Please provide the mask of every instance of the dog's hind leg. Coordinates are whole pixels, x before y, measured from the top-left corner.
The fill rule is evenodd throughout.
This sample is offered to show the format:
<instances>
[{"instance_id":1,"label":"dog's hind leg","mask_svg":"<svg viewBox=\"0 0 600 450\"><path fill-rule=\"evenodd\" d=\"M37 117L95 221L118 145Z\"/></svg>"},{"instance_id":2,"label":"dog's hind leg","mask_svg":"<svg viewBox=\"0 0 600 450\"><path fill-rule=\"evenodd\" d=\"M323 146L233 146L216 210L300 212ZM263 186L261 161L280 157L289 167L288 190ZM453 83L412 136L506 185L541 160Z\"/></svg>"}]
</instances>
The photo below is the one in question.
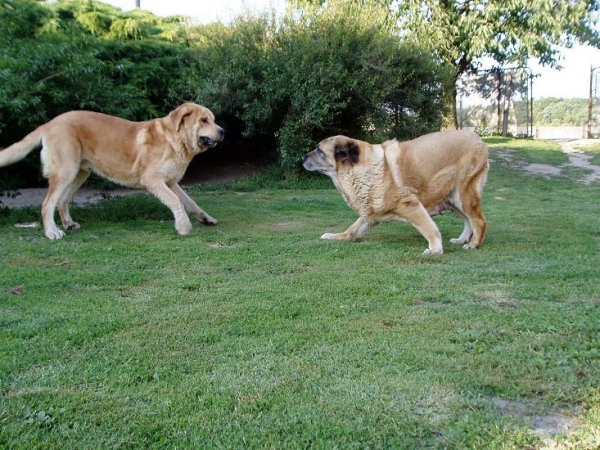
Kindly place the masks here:
<instances>
[{"instance_id":1,"label":"dog's hind leg","mask_svg":"<svg viewBox=\"0 0 600 450\"><path fill-rule=\"evenodd\" d=\"M79 229L80 225L76 222L74 222L70 214L69 205L75 193L87 179L90 175L90 171L81 169L67 190L58 201L57 207L61 220L64 229L68 230L73 229Z\"/></svg>"},{"instance_id":2,"label":"dog's hind leg","mask_svg":"<svg viewBox=\"0 0 600 450\"><path fill-rule=\"evenodd\" d=\"M70 185L76 177L76 171L72 175L67 173L68 178L62 178L66 175L64 168L61 175L53 174L49 174L49 185L47 195L42 205L42 216L46 238L53 240L61 239L66 234L58 228L54 220L54 215L58 201L65 195L68 190Z\"/></svg>"},{"instance_id":3,"label":"dog's hind leg","mask_svg":"<svg viewBox=\"0 0 600 450\"><path fill-rule=\"evenodd\" d=\"M197 204L176 182L170 188L177 196L183 204L186 210L196 216L200 222L206 225L212 226L218 224L217 220L212 217L208 214L201 208Z\"/></svg>"},{"instance_id":4,"label":"dog's hind leg","mask_svg":"<svg viewBox=\"0 0 600 450\"><path fill-rule=\"evenodd\" d=\"M467 216L463 211L463 206L460 197L455 190L450 197L450 202L452 206L452 212L463 220L464 227L461 235L457 238L450 239L450 242L454 244L461 245L468 243L472 237L473 231L470 220Z\"/></svg>"},{"instance_id":5,"label":"dog's hind leg","mask_svg":"<svg viewBox=\"0 0 600 450\"><path fill-rule=\"evenodd\" d=\"M48 192L42 206L42 218L46 237L52 240L60 239L66 234L57 227L54 219L55 211L58 205L63 208L62 199L67 196L71 186L77 180L80 167L81 144L71 135L72 131L66 128L64 129L51 130L43 136L43 147L40 154L44 176L48 179ZM61 213L61 218L64 224L63 212Z\"/></svg>"},{"instance_id":6,"label":"dog's hind leg","mask_svg":"<svg viewBox=\"0 0 600 450\"><path fill-rule=\"evenodd\" d=\"M473 198L466 202L464 206L464 211L467 216L473 231L471 238L464 246L465 249L472 249L479 248L483 242L487 228L487 222L481 208L481 203L480 198Z\"/></svg>"},{"instance_id":7,"label":"dog's hind leg","mask_svg":"<svg viewBox=\"0 0 600 450\"><path fill-rule=\"evenodd\" d=\"M480 162L479 166L455 188L450 197L450 201L453 207L453 211L463 220L464 226L463 231L459 237L450 241L455 244L463 244L464 249L472 249L479 248L483 242L487 228L487 222L481 208L482 193L486 182L489 169L489 162L486 158Z\"/></svg>"},{"instance_id":8,"label":"dog's hind leg","mask_svg":"<svg viewBox=\"0 0 600 450\"><path fill-rule=\"evenodd\" d=\"M455 212L463 219L465 227L461 236L457 239L450 241L456 244L463 244L464 249L472 249L479 248L483 242L487 228L487 222L481 208L481 191L472 187L467 183L462 189L460 197L460 201L455 204ZM480 180L474 179L469 183L478 183Z\"/></svg>"},{"instance_id":9,"label":"dog's hind leg","mask_svg":"<svg viewBox=\"0 0 600 450\"><path fill-rule=\"evenodd\" d=\"M469 249L479 248L483 242L487 228L487 221L482 211L481 204L483 189L486 183L489 169L489 160L486 159L477 173L469 180L469 184L464 185L461 194L464 207L463 211L468 217L473 230L473 234L469 242L464 245L464 248Z\"/></svg>"},{"instance_id":10,"label":"dog's hind leg","mask_svg":"<svg viewBox=\"0 0 600 450\"><path fill-rule=\"evenodd\" d=\"M456 207L453 212L459 217L463 220L464 227L462 232L458 238L453 238L449 241L454 244L460 245L468 243L471 239L473 232L469 218L459 209L461 208Z\"/></svg>"}]
</instances>

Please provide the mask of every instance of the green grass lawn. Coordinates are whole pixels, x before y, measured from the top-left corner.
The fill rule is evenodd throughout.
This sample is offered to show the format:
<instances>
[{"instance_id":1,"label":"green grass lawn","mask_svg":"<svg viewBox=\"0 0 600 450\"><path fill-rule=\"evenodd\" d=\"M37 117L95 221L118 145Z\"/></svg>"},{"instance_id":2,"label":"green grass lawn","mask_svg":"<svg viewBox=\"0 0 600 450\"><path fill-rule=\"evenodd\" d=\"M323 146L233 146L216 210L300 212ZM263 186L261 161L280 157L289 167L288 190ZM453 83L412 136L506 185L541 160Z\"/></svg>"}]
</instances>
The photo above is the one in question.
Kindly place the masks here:
<instances>
[{"instance_id":1,"label":"green grass lawn","mask_svg":"<svg viewBox=\"0 0 600 450\"><path fill-rule=\"evenodd\" d=\"M13 223L40 220L38 207L0 213L0 448L275 448L538 449L544 439L530 428L535 417L560 413L578 422L568 433L552 436L562 448L595 449L600 445L600 184L583 185L566 176L546 178L517 171L494 157L497 147L511 147L520 158L562 164L559 149L530 141L491 142L492 165L483 205L490 226L482 249L468 252L447 242L461 233L462 221L451 214L436 218L445 241L445 255L422 256L427 243L409 224L381 224L359 242L321 241L321 233L343 231L357 218L326 178L279 184L256 180L187 190L220 224L210 229L198 224L190 237L177 237L169 210L148 194L104 201L96 206L72 211L83 227L55 243L44 238L42 230L15 228ZM520 406L520 413L498 407L499 398ZM10 291L22 285L22 296Z\"/></svg>"}]
</instances>

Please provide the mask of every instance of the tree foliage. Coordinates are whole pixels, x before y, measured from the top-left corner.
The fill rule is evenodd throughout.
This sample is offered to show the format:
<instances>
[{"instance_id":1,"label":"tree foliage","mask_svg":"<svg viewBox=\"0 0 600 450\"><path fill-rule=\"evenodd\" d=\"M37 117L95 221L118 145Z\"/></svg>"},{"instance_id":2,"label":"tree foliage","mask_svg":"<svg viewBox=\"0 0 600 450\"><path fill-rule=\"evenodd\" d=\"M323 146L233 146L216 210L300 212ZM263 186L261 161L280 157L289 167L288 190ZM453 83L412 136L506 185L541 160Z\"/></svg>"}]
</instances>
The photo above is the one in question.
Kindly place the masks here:
<instances>
[{"instance_id":1,"label":"tree foliage","mask_svg":"<svg viewBox=\"0 0 600 450\"><path fill-rule=\"evenodd\" d=\"M68 1L63 0L51 5L31 0L1 0L0 16L2 25L9 32L0 34L0 144L7 144L23 133L61 113L73 109L99 110L111 114L116 114L135 120L147 119L170 108L180 102L177 92L172 91L172 80L177 78L181 70L193 62L191 50L186 46L172 44L160 37L167 29L158 28L152 32L139 32L155 17L148 13L124 14L118 9L102 3L85 0ZM137 15L144 18L127 32L123 32L119 38L113 38L110 29L121 21L134 22ZM139 36L145 35L147 39L131 39L136 32ZM100 40L97 34L104 34Z\"/></svg>"},{"instance_id":2,"label":"tree foliage","mask_svg":"<svg viewBox=\"0 0 600 450\"><path fill-rule=\"evenodd\" d=\"M443 63L448 66L454 77L445 87L445 126L450 128L456 125L456 82L461 75L478 69L482 57L492 58L498 66L509 65L526 65L529 59L538 59L543 65L558 66L559 46L570 46L577 42L600 46L600 36L595 26L595 16L600 10L600 0L575 1L565 0L402 0L399 9L399 17L410 38L431 49Z\"/></svg>"},{"instance_id":3,"label":"tree foliage","mask_svg":"<svg viewBox=\"0 0 600 450\"><path fill-rule=\"evenodd\" d=\"M334 0L323 6L310 6L292 11L279 21L267 15L241 18L230 27L219 25L198 29L198 40L202 57L196 96L205 99L223 115L242 121L244 137L266 146L274 145L277 149L281 166L289 172L298 167L299 157L325 136L341 133L371 139L414 136L439 127L439 110L437 106L439 81L434 61L413 45L404 45L393 32L394 24L384 7L373 1L357 2ZM379 136L372 135L376 129Z\"/></svg>"},{"instance_id":4,"label":"tree foliage","mask_svg":"<svg viewBox=\"0 0 600 450\"><path fill-rule=\"evenodd\" d=\"M549 97L535 100L534 107L534 122L536 125L549 126L586 126L588 117L588 99L566 99Z\"/></svg>"},{"instance_id":5,"label":"tree foliage","mask_svg":"<svg viewBox=\"0 0 600 450\"><path fill-rule=\"evenodd\" d=\"M183 100L176 87L181 85L177 80L187 67L195 62L194 53L187 45L172 43L159 37L161 33L157 32L142 40L118 39L97 36L78 19L82 16L101 24L100 15L105 13L117 17L124 15L119 10L97 2L60 2L52 5L30 0L0 0L0 18L4 33L0 34L0 147L11 144L39 125L68 110L81 109L100 111L134 120L145 120L167 113ZM31 166L39 167L39 158L32 156L28 161Z\"/></svg>"},{"instance_id":6,"label":"tree foliage","mask_svg":"<svg viewBox=\"0 0 600 450\"><path fill-rule=\"evenodd\" d=\"M94 0L60 0L50 3L33 0L0 0L0 145L7 145L56 115L71 109L94 109L137 121L162 115L181 102L191 100L211 106L227 130L228 141L276 158L284 171L293 172L298 166L298 157L324 136L341 133L372 140L412 137L445 126L455 126L456 84L459 75L477 71L482 57L492 58L498 66L523 64L535 57L545 64L557 65L557 47L578 41L599 44L593 18L600 9L600 0L575 1L565 0L369 0L292 0L286 16L244 14L231 23L193 26L181 16L162 18L140 9L127 12Z\"/></svg>"}]
</instances>

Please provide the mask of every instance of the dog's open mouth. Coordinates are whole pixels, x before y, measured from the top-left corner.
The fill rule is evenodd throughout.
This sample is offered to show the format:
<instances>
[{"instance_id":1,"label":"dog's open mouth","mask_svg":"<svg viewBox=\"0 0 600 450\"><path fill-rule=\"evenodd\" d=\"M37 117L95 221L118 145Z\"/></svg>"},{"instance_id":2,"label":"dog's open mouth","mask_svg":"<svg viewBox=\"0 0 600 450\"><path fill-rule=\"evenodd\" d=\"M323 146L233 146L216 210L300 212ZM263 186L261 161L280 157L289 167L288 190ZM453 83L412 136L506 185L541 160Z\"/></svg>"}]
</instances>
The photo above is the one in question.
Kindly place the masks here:
<instances>
[{"instance_id":1,"label":"dog's open mouth","mask_svg":"<svg viewBox=\"0 0 600 450\"><path fill-rule=\"evenodd\" d=\"M206 147L210 148L215 147L218 143L218 142L208 137L202 136L199 139L199 145L202 147Z\"/></svg>"}]
</instances>

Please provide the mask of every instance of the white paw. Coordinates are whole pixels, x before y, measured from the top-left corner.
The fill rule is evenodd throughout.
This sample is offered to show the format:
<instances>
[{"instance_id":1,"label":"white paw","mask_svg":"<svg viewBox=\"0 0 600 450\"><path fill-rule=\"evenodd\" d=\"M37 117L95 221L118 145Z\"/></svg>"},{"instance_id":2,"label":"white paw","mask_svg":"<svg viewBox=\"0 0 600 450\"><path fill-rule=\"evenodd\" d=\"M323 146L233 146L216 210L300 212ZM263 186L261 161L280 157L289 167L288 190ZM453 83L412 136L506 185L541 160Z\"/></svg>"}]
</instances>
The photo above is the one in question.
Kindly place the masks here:
<instances>
[{"instance_id":1,"label":"white paw","mask_svg":"<svg viewBox=\"0 0 600 450\"><path fill-rule=\"evenodd\" d=\"M54 228L50 228L45 231L45 235L48 239L53 240L58 240L65 236L65 233L61 230L60 230L56 227L52 227Z\"/></svg>"},{"instance_id":2,"label":"white paw","mask_svg":"<svg viewBox=\"0 0 600 450\"><path fill-rule=\"evenodd\" d=\"M337 235L333 233L326 233L321 236L321 239L326 240L335 240Z\"/></svg>"},{"instance_id":3,"label":"white paw","mask_svg":"<svg viewBox=\"0 0 600 450\"><path fill-rule=\"evenodd\" d=\"M434 251L428 248L423 253L423 255L438 255L443 254L443 249L436 250Z\"/></svg>"},{"instance_id":4,"label":"white paw","mask_svg":"<svg viewBox=\"0 0 600 450\"><path fill-rule=\"evenodd\" d=\"M456 244L459 245L464 244L468 242L466 239L454 238L450 239L450 241L452 244Z\"/></svg>"},{"instance_id":5,"label":"white paw","mask_svg":"<svg viewBox=\"0 0 600 450\"><path fill-rule=\"evenodd\" d=\"M65 225L64 224L64 228L68 230L74 230L79 229L81 228L79 223L75 222L71 222Z\"/></svg>"},{"instance_id":6,"label":"white paw","mask_svg":"<svg viewBox=\"0 0 600 450\"><path fill-rule=\"evenodd\" d=\"M463 248L469 250L475 249L478 247L476 247L472 244L470 243L468 243L464 245Z\"/></svg>"},{"instance_id":7,"label":"white paw","mask_svg":"<svg viewBox=\"0 0 600 450\"><path fill-rule=\"evenodd\" d=\"M192 224L189 219L185 220L181 220L175 223L175 227L179 235L185 236L190 234L192 230Z\"/></svg>"}]
</instances>

